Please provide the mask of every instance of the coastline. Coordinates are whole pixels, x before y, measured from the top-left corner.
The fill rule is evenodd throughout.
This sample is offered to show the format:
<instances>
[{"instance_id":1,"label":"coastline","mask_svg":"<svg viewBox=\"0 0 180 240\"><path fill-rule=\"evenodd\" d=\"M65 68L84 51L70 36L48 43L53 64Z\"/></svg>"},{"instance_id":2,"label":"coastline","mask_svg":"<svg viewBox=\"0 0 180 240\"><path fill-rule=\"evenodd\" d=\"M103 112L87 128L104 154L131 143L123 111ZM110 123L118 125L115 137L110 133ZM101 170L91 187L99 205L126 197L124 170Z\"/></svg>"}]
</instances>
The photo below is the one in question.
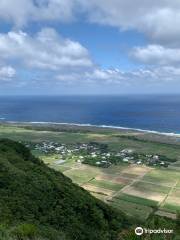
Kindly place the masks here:
<instances>
[{"instance_id":1,"label":"coastline","mask_svg":"<svg viewBox=\"0 0 180 240\"><path fill-rule=\"evenodd\" d=\"M129 131L142 133L146 133L160 135L172 137L176 137L178 138L180 137L180 133L162 132L153 130L149 130L143 129L126 127L109 125L98 125L86 123L83 124L79 123L70 123L50 122L38 121L40 122L34 121L5 121L5 119L0 119L0 124L17 124L19 125L23 124L38 125L57 125L66 126L83 127L91 127L100 129L119 130Z\"/></svg>"}]
</instances>

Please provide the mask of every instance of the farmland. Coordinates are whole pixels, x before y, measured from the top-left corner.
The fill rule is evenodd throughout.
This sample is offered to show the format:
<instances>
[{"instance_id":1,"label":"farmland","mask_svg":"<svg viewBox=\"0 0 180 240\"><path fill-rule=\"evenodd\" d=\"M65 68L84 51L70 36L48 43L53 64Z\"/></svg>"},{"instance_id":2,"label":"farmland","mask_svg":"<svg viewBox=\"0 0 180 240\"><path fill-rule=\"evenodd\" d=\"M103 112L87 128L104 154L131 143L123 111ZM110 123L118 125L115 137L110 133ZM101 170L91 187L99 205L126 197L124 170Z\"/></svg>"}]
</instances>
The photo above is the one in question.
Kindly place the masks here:
<instances>
[{"instance_id":1,"label":"farmland","mask_svg":"<svg viewBox=\"0 0 180 240\"><path fill-rule=\"evenodd\" d=\"M172 218L176 218L176 212L180 210L180 170L179 166L180 156L180 150L179 139L173 139L173 144L163 136L162 138L150 135L150 139L148 139L148 134L131 131L105 129L101 129L60 126L53 126L49 127L45 126L24 125L12 124L2 124L0 127L0 138L8 138L22 142L30 148L33 154L41 158L46 164L55 169L62 172L74 182L91 193L91 194L116 208L121 210L131 217L138 218L142 221L146 220L152 214L163 215Z\"/></svg>"}]
</instances>

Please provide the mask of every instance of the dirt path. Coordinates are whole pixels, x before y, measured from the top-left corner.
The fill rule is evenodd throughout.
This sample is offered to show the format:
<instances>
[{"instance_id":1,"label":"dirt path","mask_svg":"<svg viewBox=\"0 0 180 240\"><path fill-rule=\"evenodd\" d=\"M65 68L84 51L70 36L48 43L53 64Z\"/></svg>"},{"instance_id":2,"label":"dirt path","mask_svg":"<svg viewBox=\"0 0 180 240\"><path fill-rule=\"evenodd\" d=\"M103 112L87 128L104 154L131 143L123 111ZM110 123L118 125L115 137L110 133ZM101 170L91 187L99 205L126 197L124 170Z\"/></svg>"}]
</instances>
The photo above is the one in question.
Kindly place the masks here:
<instances>
[{"instance_id":1,"label":"dirt path","mask_svg":"<svg viewBox=\"0 0 180 240\"><path fill-rule=\"evenodd\" d=\"M170 190L165 197L160 203L159 201L159 207L163 207L164 204L167 199L171 194L176 187L177 183L178 185L178 179L173 186L172 186Z\"/></svg>"},{"instance_id":2,"label":"dirt path","mask_svg":"<svg viewBox=\"0 0 180 240\"><path fill-rule=\"evenodd\" d=\"M159 184L154 182L143 180L142 179L146 174L145 172L144 176L141 177L140 175L141 178L139 180L140 182L152 184L158 186L162 186L170 188L172 188L172 186L164 184ZM138 180L138 176L137 178L133 178L125 177L120 175L120 178L129 180L134 181L134 180ZM173 187L176 189L180 190L180 187ZM117 183L115 180L112 180L112 182Z\"/></svg>"},{"instance_id":3,"label":"dirt path","mask_svg":"<svg viewBox=\"0 0 180 240\"><path fill-rule=\"evenodd\" d=\"M106 199L103 200L107 201L107 202L112 200L115 196L120 195L118 194L122 192L131 186L135 183L141 180L145 175L151 171L153 170L151 168L149 171L142 174L135 178L136 179L128 178L132 180L129 184L125 186L121 189L110 196L104 198ZM124 178L126 178L125 176Z\"/></svg>"},{"instance_id":4,"label":"dirt path","mask_svg":"<svg viewBox=\"0 0 180 240\"><path fill-rule=\"evenodd\" d=\"M176 214L168 212L161 210L159 210L155 212L154 211L155 215L156 215L165 217L170 218L174 220L176 220Z\"/></svg>"}]
</instances>

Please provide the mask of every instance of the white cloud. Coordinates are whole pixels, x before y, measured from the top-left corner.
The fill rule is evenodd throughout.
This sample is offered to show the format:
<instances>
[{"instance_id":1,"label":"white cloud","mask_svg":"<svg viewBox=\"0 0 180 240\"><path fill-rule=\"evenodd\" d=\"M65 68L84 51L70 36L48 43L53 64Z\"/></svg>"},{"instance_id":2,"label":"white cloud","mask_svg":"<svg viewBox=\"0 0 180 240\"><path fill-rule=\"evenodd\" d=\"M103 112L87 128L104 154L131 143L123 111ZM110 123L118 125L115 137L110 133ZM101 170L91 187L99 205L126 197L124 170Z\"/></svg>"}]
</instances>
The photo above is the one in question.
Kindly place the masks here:
<instances>
[{"instance_id":1,"label":"white cloud","mask_svg":"<svg viewBox=\"0 0 180 240\"><path fill-rule=\"evenodd\" d=\"M6 81L11 80L14 76L15 78L16 73L15 69L10 66L0 66L0 80Z\"/></svg>"},{"instance_id":2,"label":"white cloud","mask_svg":"<svg viewBox=\"0 0 180 240\"><path fill-rule=\"evenodd\" d=\"M172 48L164 47L160 45L147 45L149 46L141 47L135 47L131 54L133 57L142 62L147 64L151 64L156 65L154 64L167 65L173 65L180 64L180 49L178 48Z\"/></svg>"},{"instance_id":3,"label":"white cloud","mask_svg":"<svg viewBox=\"0 0 180 240\"><path fill-rule=\"evenodd\" d=\"M147 68L135 70L128 73L128 75L127 75L130 80L131 78L133 82L141 82L145 85L149 83L158 84L162 85L162 87L164 83L168 81L174 82L179 81L180 72L180 68L179 67L165 66L161 66L159 67Z\"/></svg>"},{"instance_id":4,"label":"white cloud","mask_svg":"<svg viewBox=\"0 0 180 240\"><path fill-rule=\"evenodd\" d=\"M88 71L82 72L67 72L59 74L55 77L54 82L57 83L82 85L85 84L97 84L103 87L105 85L109 85L110 87L118 85L121 86L139 86L139 87L143 86L154 85L154 86L161 85L163 86L166 82L179 82L180 71L180 67L164 66L148 68L141 68L129 71L122 71L118 69L106 69L95 68Z\"/></svg>"},{"instance_id":5,"label":"white cloud","mask_svg":"<svg viewBox=\"0 0 180 240\"><path fill-rule=\"evenodd\" d=\"M51 74L55 82L65 82L70 83L76 81L83 83L115 84L136 84L159 83L167 81L178 81L180 74L180 27L180 0L145 0L90 0L92 1L84 0L0 0L0 19L10 22L17 28L13 29L20 29L30 22L48 21L72 21L80 16L82 21L88 21L104 25L108 25L116 27L122 30L134 29L147 35L151 44L144 47L135 47L131 54L135 59L143 63L147 64L145 68L124 72L117 69L102 69L94 64L90 57L88 50L79 43L62 37L54 30L46 27L36 34L32 36L23 31L12 31L0 34L0 61L9 65L15 64L18 68L23 67L29 68L44 70L45 72L54 71L47 74L49 78ZM13 68L8 71L7 67L0 67L0 77L6 79L13 77L16 71ZM148 64L154 65L154 68L148 66Z\"/></svg>"},{"instance_id":6,"label":"white cloud","mask_svg":"<svg viewBox=\"0 0 180 240\"><path fill-rule=\"evenodd\" d=\"M79 43L71 40L62 38L55 30L48 28L43 29L34 36L31 36L24 32L10 32L6 34L0 34L0 59L8 61L14 61L14 60L20 64L25 65L28 67L47 70L60 70L64 68L86 68L92 66L92 62L89 56L88 50Z\"/></svg>"},{"instance_id":7,"label":"white cloud","mask_svg":"<svg viewBox=\"0 0 180 240\"><path fill-rule=\"evenodd\" d=\"M180 30L179 26L180 24L180 0L157 0L159 1L151 0L125 0L127 1L121 0L95 0L87 1L79 0L84 7L88 15L89 20L93 22L117 27L125 30L130 29L134 29L147 34L150 39L158 42L162 42L170 44L179 44Z\"/></svg>"},{"instance_id":8,"label":"white cloud","mask_svg":"<svg viewBox=\"0 0 180 240\"><path fill-rule=\"evenodd\" d=\"M117 69L103 69L95 67L86 71L74 72L67 72L59 74L56 76L56 80L63 82L71 83L76 82L74 83L80 82L83 84L88 84L86 83L95 84L106 84L111 82L116 83L120 83L120 82L125 80L125 77L123 76L123 72Z\"/></svg>"},{"instance_id":9,"label":"white cloud","mask_svg":"<svg viewBox=\"0 0 180 240\"><path fill-rule=\"evenodd\" d=\"M73 19L73 10L75 6L74 4L74 0L1 0L0 3L0 18L5 20L6 21L11 22L18 27L25 25L30 21L50 21L54 20L63 21L69 21Z\"/></svg>"},{"instance_id":10,"label":"white cloud","mask_svg":"<svg viewBox=\"0 0 180 240\"><path fill-rule=\"evenodd\" d=\"M0 0L0 19L11 22L16 26L22 26L31 21L56 21L60 22L65 21L71 21L79 18L82 22L82 15L86 16L86 20L100 24L108 25L117 27L121 30L134 29L146 34L150 39L159 43L164 43L172 45L179 45L180 31L179 24L180 26L180 1L178 0L134 0L90 0L92 1L86 0Z\"/></svg>"},{"instance_id":11,"label":"white cloud","mask_svg":"<svg viewBox=\"0 0 180 240\"><path fill-rule=\"evenodd\" d=\"M124 79L123 76L123 72L119 71L121 70L115 69L106 69L94 68L96 69L92 69L94 70L90 72L86 72L85 75L86 79L90 80L99 81L100 83L104 82L105 83L110 81L114 81L114 82L123 80Z\"/></svg>"}]
</instances>

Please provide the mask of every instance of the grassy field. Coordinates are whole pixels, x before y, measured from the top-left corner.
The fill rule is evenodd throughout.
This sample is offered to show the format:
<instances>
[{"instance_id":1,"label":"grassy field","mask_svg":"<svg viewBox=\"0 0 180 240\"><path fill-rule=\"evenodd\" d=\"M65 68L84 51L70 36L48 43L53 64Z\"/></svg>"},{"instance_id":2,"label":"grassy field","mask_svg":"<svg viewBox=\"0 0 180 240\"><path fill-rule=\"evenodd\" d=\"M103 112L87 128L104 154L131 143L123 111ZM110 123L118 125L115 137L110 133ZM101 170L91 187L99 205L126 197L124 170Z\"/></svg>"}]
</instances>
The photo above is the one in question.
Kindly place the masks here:
<instances>
[{"instance_id":1,"label":"grassy field","mask_svg":"<svg viewBox=\"0 0 180 240\"><path fill-rule=\"evenodd\" d=\"M165 202L164 203L163 208L167 210L170 210L174 212L176 211L180 211L180 187L179 189L175 188L173 190L168 196Z\"/></svg>"},{"instance_id":2,"label":"grassy field","mask_svg":"<svg viewBox=\"0 0 180 240\"><path fill-rule=\"evenodd\" d=\"M180 181L179 179L176 186L180 188Z\"/></svg>"},{"instance_id":3,"label":"grassy field","mask_svg":"<svg viewBox=\"0 0 180 240\"><path fill-rule=\"evenodd\" d=\"M138 197L131 195L121 193L119 194L114 198L117 199L115 198L122 200L132 203L140 204L151 207L155 207L159 204L157 203L159 202L151 200L139 197Z\"/></svg>"},{"instance_id":4,"label":"grassy field","mask_svg":"<svg viewBox=\"0 0 180 240\"><path fill-rule=\"evenodd\" d=\"M162 210L163 208L166 212L167 211L174 213L177 213L175 212L180 211L180 207L179 203L178 206L176 201L170 202L172 201L169 202L168 200L163 207Z\"/></svg>"},{"instance_id":5,"label":"grassy field","mask_svg":"<svg viewBox=\"0 0 180 240\"><path fill-rule=\"evenodd\" d=\"M80 184L80 185L89 181L93 178L95 177L95 175L93 171L92 172L81 170L75 169L73 170L69 170L64 172L64 174L73 180L73 182Z\"/></svg>"},{"instance_id":6,"label":"grassy field","mask_svg":"<svg viewBox=\"0 0 180 240\"><path fill-rule=\"evenodd\" d=\"M95 186L102 188L108 189L114 191L118 191L124 187L124 185L122 184L115 183L110 181L100 180L98 180L94 179L89 182L89 183Z\"/></svg>"},{"instance_id":7,"label":"grassy field","mask_svg":"<svg viewBox=\"0 0 180 240\"><path fill-rule=\"evenodd\" d=\"M162 185L158 185L150 183L144 182L139 182L141 181L134 183L133 186L140 191L145 192L156 192L166 194L170 191L170 188Z\"/></svg>"},{"instance_id":8,"label":"grassy field","mask_svg":"<svg viewBox=\"0 0 180 240\"><path fill-rule=\"evenodd\" d=\"M135 219L137 218L142 221L146 220L151 213L152 213L153 209L150 207L140 204L138 204L124 200L123 200L116 198L117 199L113 199L113 200L110 204L114 207L118 209L119 209L124 212L131 217Z\"/></svg>"},{"instance_id":9,"label":"grassy field","mask_svg":"<svg viewBox=\"0 0 180 240\"><path fill-rule=\"evenodd\" d=\"M136 149L138 152L143 153L154 154L156 151L156 154L166 155L167 157L172 158L176 158L180 160L180 154L179 156L180 151L180 147L177 145L167 144L154 142L144 141L139 141L135 139L130 139L119 136L119 137L114 138L111 140L114 140L110 143L110 147L115 150L123 148L129 148L130 145L132 149Z\"/></svg>"},{"instance_id":10,"label":"grassy field","mask_svg":"<svg viewBox=\"0 0 180 240\"><path fill-rule=\"evenodd\" d=\"M56 170L61 171L75 183L81 186L98 198L125 212L130 216L137 217L143 221L148 218L151 213L155 213L159 209L171 213L176 213L176 210L180 210L180 172L178 169L178 163L173 165L177 167L175 170L159 168L154 168L141 165L141 166L133 164L131 165L123 163L120 165L113 165L107 168L94 167L86 164L77 163L78 156L71 155L61 164L57 163L60 158L59 154L44 154L38 150L33 150L33 154L39 157L48 165ZM63 129L57 127L51 131L42 127L36 129L32 126L27 129L27 126L0 125L0 138L8 138L19 141L26 142L39 143L45 141L52 141L65 144L86 143L93 141L100 143L106 143L110 151L116 150L121 150L125 148L130 148L138 152L142 152L146 154L161 154L174 159L180 160L180 146L169 143L169 138L166 143L156 141L160 139L159 135L154 143L150 134L150 142L146 133L143 141L143 133L124 131L105 130L91 129L86 130L86 128L71 129L63 127ZM165 137L162 137L164 142ZM138 137L142 139L136 139Z\"/></svg>"},{"instance_id":11,"label":"grassy field","mask_svg":"<svg viewBox=\"0 0 180 240\"><path fill-rule=\"evenodd\" d=\"M161 154L174 159L180 160L180 149L179 145L164 143L160 143L145 140L140 142L137 138L129 139L123 136L129 136L134 135L136 136L143 135L143 133L133 132L128 132L117 130L116 134L113 130L104 131L97 129L90 132L89 127L87 132L81 130L72 132L72 130L68 132L68 125L66 131L61 131L61 127L58 131L50 131L45 128L41 127L41 130L34 130L32 125L31 128L33 129L27 129L27 127L9 125L5 125L1 124L0 127L0 138L8 138L19 141L30 141L34 142L51 141L67 143L84 142L95 141L103 143L107 143L111 150L120 150L126 148L130 148L134 149L139 152L150 154Z\"/></svg>"},{"instance_id":12,"label":"grassy field","mask_svg":"<svg viewBox=\"0 0 180 240\"><path fill-rule=\"evenodd\" d=\"M171 187L177 182L175 181L179 181L180 177L180 172L171 170L158 169L154 169L154 170L150 172L144 176L143 180L148 181L154 183L158 183L167 186Z\"/></svg>"}]
</instances>

